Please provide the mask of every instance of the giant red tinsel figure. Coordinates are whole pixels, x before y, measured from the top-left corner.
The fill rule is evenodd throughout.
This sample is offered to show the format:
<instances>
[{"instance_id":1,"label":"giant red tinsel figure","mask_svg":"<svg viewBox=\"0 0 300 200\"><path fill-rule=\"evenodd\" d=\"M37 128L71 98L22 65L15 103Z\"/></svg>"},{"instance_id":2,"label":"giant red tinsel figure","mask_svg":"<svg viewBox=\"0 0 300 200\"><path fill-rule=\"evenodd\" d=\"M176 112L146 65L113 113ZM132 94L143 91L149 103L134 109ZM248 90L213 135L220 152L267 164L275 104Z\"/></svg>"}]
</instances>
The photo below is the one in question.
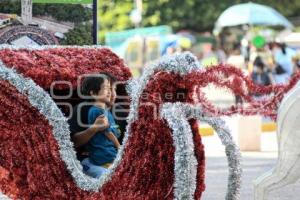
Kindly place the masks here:
<instances>
[{"instance_id":1,"label":"giant red tinsel figure","mask_svg":"<svg viewBox=\"0 0 300 200\"><path fill-rule=\"evenodd\" d=\"M3 194L14 199L139 199L174 199L174 144L171 131L165 120L156 117L155 113L159 112L156 108L167 102L185 102L193 104L200 103L205 111L214 115L230 115L235 113L250 114L259 113L273 117L275 116L277 107L283 96L297 81L300 75L295 76L289 85L264 87L255 85L237 69L233 67L219 65L206 70L193 70L183 73L170 70L154 70L137 98L139 102L132 102L132 105L137 104L136 111L137 118L132 118L129 129L128 137L124 146L122 157L110 177L100 185L97 191L79 184L75 179L81 179L81 174L67 164L62 158L65 152L73 151L73 146L66 144L63 148L61 145L65 140L69 139L66 135L60 136L59 127L55 127L55 123L64 123L46 116L54 115L51 109L42 111L38 109L45 107L55 109L54 101L44 105L35 104L34 102L45 102L41 99L30 97L35 97L34 91L42 93L46 99L46 92L54 81L69 81L73 87L77 88L77 77L83 74L105 72L111 73L121 81L128 81L131 77L131 73L120 58L106 48L52 47L37 49L12 49L8 47L0 49L0 76L0 189ZM249 106L244 108L232 107L227 110L218 109L207 100L200 89L210 83L228 88L248 102ZM196 120L189 120L193 134L194 150L197 163L196 188L194 194L194 199L200 199L201 194L204 190L204 151ZM267 99L257 101L251 98L252 93L273 94ZM38 85L33 87L23 77L33 80ZM65 90L66 85L54 85L56 90ZM159 62L159 67L167 63ZM141 81L134 84L143 84ZM133 95L137 91L132 91ZM193 94L197 94L196 99Z\"/></svg>"}]
</instances>

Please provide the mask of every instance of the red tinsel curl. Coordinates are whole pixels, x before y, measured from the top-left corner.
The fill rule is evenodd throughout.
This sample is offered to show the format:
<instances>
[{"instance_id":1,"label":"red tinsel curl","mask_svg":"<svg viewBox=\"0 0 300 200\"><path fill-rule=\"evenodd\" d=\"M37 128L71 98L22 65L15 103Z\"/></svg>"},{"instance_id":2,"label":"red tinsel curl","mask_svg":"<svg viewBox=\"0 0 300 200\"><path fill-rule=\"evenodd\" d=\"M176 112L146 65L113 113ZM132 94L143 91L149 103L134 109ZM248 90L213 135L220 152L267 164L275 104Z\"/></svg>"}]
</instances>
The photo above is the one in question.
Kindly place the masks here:
<instances>
[{"instance_id":1,"label":"red tinsel curl","mask_svg":"<svg viewBox=\"0 0 300 200\"><path fill-rule=\"evenodd\" d=\"M290 80L288 84L284 85L272 85L266 86L258 85L254 84L252 80L247 76L239 69L233 66L229 65L216 65L218 66L213 66L204 71L200 72L192 73L187 76L188 83L190 87L196 87L197 101L202 105L204 110L214 116L219 116L224 115L228 116L239 113L245 115L250 115L259 114L273 118L275 120L277 115L277 111L278 107L284 96L290 89L292 89L300 78L300 73L296 73ZM231 90L233 94L241 97L246 105L247 106L232 106L226 109L222 109L218 108L211 103L205 96L201 89L209 84L213 84L221 88L225 88ZM254 97L254 95L267 95L260 100Z\"/></svg>"}]
</instances>

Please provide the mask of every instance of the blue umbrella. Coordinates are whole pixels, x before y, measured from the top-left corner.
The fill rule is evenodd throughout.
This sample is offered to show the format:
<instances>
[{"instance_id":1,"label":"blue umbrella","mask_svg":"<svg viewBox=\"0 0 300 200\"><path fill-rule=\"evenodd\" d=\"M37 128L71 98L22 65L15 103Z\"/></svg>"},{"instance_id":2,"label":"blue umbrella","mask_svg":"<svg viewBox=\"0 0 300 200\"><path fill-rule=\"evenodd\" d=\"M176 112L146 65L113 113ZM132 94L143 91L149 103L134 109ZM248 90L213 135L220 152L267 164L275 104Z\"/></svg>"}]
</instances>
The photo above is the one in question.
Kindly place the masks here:
<instances>
[{"instance_id":1,"label":"blue umbrella","mask_svg":"<svg viewBox=\"0 0 300 200\"><path fill-rule=\"evenodd\" d=\"M293 25L283 16L273 8L263 5L250 2L248 3L238 4L230 7L223 12L219 17L215 25L215 30L218 31L224 27L241 25L245 24L254 25L279 26L286 27L284 28L292 29Z\"/></svg>"}]
</instances>

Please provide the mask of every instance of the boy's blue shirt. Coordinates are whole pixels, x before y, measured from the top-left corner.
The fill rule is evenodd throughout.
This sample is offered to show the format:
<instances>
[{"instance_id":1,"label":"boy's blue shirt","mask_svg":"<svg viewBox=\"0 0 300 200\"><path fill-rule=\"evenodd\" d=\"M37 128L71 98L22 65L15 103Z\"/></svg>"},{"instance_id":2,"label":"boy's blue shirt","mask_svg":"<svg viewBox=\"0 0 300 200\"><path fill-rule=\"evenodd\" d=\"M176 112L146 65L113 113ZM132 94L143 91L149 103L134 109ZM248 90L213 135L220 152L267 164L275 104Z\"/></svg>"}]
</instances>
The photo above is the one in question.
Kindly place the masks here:
<instances>
[{"instance_id":1,"label":"boy's blue shirt","mask_svg":"<svg viewBox=\"0 0 300 200\"><path fill-rule=\"evenodd\" d=\"M100 108L95 106L93 106L89 109L88 116L88 123L92 125L95 121L97 117L104 114L107 118L110 125L106 130L97 132L90 140L87 146L87 148L89 152L89 157L91 162L96 165L102 165L106 163L110 163L113 162L117 154L117 150L114 145L112 141L111 141L105 136L105 132L112 132L117 138L120 136L120 132L116 123L110 111L105 109Z\"/></svg>"}]
</instances>

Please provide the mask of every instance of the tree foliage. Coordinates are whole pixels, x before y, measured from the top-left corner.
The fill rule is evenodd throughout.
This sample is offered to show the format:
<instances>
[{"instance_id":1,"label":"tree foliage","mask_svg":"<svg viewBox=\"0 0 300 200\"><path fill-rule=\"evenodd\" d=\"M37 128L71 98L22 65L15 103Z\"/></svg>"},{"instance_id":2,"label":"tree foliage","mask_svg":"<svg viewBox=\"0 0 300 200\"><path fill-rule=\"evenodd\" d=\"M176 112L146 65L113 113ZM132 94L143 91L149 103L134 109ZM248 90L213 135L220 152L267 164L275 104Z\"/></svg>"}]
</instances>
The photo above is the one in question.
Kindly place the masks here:
<instances>
[{"instance_id":1,"label":"tree foliage","mask_svg":"<svg viewBox=\"0 0 300 200\"><path fill-rule=\"evenodd\" d=\"M78 4L33 4L33 16L44 15L51 16L56 19L60 21L68 21L76 23L80 23L86 21L88 21L92 19L92 10L84 7L82 5ZM12 13L20 15L21 13L21 0L0 0L0 12L3 13Z\"/></svg>"},{"instance_id":2,"label":"tree foliage","mask_svg":"<svg viewBox=\"0 0 300 200\"><path fill-rule=\"evenodd\" d=\"M102 42L103 42L105 33L109 31L120 31L128 29L133 28L133 25L130 19L130 12L133 10L134 6L133 1L115 0L114 1L110 0L101 0L99 5L100 17L98 20L100 21L100 33Z\"/></svg>"},{"instance_id":3,"label":"tree foliage","mask_svg":"<svg viewBox=\"0 0 300 200\"><path fill-rule=\"evenodd\" d=\"M74 29L65 34L65 39L59 42L64 45L91 45L93 44L92 33L92 24L90 23L83 23L83 24L76 25Z\"/></svg>"},{"instance_id":4,"label":"tree foliage","mask_svg":"<svg viewBox=\"0 0 300 200\"><path fill-rule=\"evenodd\" d=\"M21 10L21 4L20 0L0 0L0 12L2 13L6 13L19 14L20 16Z\"/></svg>"},{"instance_id":5,"label":"tree foliage","mask_svg":"<svg viewBox=\"0 0 300 200\"><path fill-rule=\"evenodd\" d=\"M84 7L82 5L76 4L34 4L33 7L33 14L36 15L47 15L51 16L60 21L69 21L77 23L80 23L86 21L92 20L92 10Z\"/></svg>"},{"instance_id":6,"label":"tree foliage","mask_svg":"<svg viewBox=\"0 0 300 200\"><path fill-rule=\"evenodd\" d=\"M178 0L156 0L158 1L146 0L144 4L144 16L143 25L148 26L166 24L172 26L175 30L184 29L188 29L196 31L203 31L212 30L215 22L220 14L227 8L235 4L244 3L250 2L247 0L221 0L223 1L215 0L184 0L186 1ZM287 17L299 16L300 2L299 0L253 0L252 2L266 5L274 8Z\"/></svg>"}]
</instances>

